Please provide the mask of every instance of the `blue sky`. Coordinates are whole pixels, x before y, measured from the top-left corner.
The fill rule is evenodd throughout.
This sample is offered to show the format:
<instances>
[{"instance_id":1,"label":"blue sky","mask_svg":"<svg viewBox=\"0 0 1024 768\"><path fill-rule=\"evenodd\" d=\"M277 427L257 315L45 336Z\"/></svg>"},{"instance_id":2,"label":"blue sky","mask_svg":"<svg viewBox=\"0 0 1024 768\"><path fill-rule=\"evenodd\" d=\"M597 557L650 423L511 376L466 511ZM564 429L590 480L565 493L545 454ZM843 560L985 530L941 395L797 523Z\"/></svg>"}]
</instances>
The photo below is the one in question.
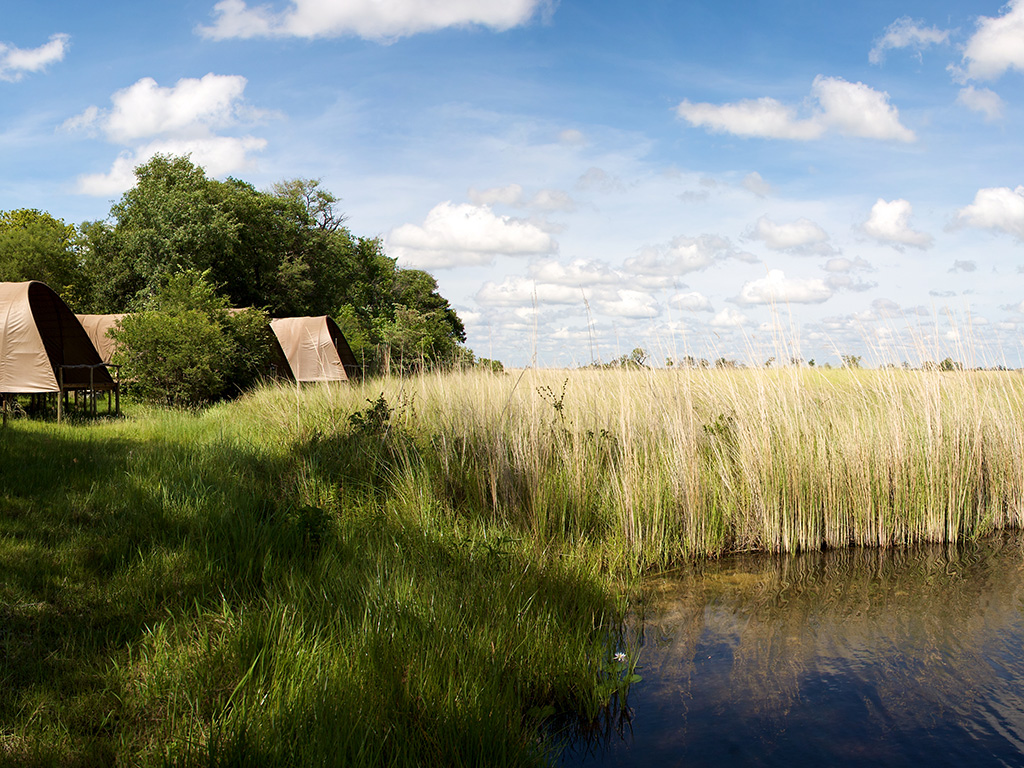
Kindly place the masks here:
<instances>
[{"instance_id":1,"label":"blue sky","mask_svg":"<svg viewBox=\"0 0 1024 768\"><path fill-rule=\"evenodd\" d=\"M157 4L42 2L20 6L0 35L0 209L36 207L72 223L104 218L131 181L131 169L156 152L189 153L215 177L237 176L262 188L289 177L318 178L339 197L354 233L381 237L400 264L428 269L464 318L473 350L511 364L578 365L645 347L657 363L667 357L806 358L836 362L840 354L859 354L875 364L952 357L976 364L1021 366L1024 319L1024 79L1024 2L710 3L492 0L297 0L260 5L242 0L187 0Z\"/></svg>"}]
</instances>

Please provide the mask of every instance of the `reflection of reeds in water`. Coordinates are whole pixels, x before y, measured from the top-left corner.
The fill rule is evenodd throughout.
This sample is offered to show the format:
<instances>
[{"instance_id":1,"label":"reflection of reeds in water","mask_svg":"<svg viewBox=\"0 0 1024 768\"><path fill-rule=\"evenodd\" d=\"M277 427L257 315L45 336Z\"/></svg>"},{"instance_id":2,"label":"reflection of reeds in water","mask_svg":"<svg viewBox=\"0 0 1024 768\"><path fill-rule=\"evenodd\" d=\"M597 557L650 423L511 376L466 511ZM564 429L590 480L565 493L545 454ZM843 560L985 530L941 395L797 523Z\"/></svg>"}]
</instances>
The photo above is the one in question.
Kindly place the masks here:
<instances>
[{"instance_id":1,"label":"reflection of reeds in water","mask_svg":"<svg viewBox=\"0 0 1024 768\"><path fill-rule=\"evenodd\" d=\"M744 556L699 566L651 582L651 600L643 616L645 693L648 706L675 708L685 714L689 707L726 710L744 717L780 720L799 703L809 682L834 679L864 691L865 702L894 727L928 727L929 722L977 723L1024 747L1024 699L1017 690L1024 675L1024 660L1019 651L1024 635L1024 553L1020 536L1013 536L960 547L933 546L902 551L851 549L775 558ZM712 648L728 648L731 657L718 664L705 658Z\"/></svg>"},{"instance_id":2,"label":"reflection of reeds in water","mask_svg":"<svg viewBox=\"0 0 1024 768\"><path fill-rule=\"evenodd\" d=\"M312 406L317 398L335 397L336 405L302 411L344 422L346 412L383 392L390 403L411 402L401 413L403 464L418 481L426 481L441 501L469 514L484 514L545 546L551 542L600 547L600 557L613 567L664 565L697 556L741 550L798 551L854 545L889 546L925 541L960 541L1021 524L1024 505L1024 378L1017 373L874 370L823 371L796 368L775 370L594 371L529 371L505 377L476 372L370 382L343 392L300 394ZM280 392L267 392L268 419L282 418ZM308 424L329 431L334 424Z\"/></svg>"}]
</instances>

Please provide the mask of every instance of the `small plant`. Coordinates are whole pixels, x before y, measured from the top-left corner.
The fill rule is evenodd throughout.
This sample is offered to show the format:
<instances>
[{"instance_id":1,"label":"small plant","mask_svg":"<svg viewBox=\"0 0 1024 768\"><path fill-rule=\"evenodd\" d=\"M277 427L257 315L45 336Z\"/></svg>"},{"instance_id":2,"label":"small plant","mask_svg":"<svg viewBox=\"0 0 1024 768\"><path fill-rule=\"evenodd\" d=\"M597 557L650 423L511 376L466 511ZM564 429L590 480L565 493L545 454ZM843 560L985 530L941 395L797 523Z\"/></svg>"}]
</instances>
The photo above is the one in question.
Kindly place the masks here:
<instances>
[{"instance_id":1,"label":"small plant","mask_svg":"<svg viewBox=\"0 0 1024 768\"><path fill-rule=\"evenodd\" d=\"M382 392L376 400L365 400L370 405L362 411L357 411L349 416L350 425L357 434L368 436L384 437L390 431L392 419L395 409L391 407Z\"/></svg>"},{"instance_id":2,"label":"small plant","mask_svg":"<svg viewBox=\"0 0 1024 768\"><path fill-rule=\"evenodd\" d=\"M564 409L568 377L563 382L560 392L556 397L554 390L549 386L541 386L537 388L537 392L544 401L549 403L555 411L557 419L564 427L566 422Z\"/></svg>"}]
</instances>

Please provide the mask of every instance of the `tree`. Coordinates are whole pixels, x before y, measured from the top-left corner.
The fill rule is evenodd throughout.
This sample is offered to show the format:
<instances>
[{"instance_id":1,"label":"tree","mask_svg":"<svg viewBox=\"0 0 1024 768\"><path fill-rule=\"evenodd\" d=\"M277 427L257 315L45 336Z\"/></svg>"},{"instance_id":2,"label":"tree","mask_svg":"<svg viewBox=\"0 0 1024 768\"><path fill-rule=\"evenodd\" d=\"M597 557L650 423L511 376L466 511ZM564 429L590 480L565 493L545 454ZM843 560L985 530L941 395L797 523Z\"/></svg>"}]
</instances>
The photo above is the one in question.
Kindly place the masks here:
<instances>
[{"instance_id":1,"label":"tree","mask_svg":"<svg viewBox=\"0 0 1024 768\"><path fill-rule=\"evenodd\" d=\"M77 234L74 227L46 213L33 209L17 209L0 213L0 281L18 282L29 280L38 280L50 286L73 308L84 300L88 291L83 281L83 274L76 249Z\"/></svg>"},{"instance_id":2,"label":"tree","mask_svg":"<svg viewBox=\"0 0 1024 768\"><path fill-rule=\"evenodd\" d=\"M136 169L136 184L112 208L109 222L84 223L80 229L81 257L94 287L87 302L91 311L118 312L146 306L149 299L174 274L191 271L202 273L232 307L260 307L274 316L334 315L358 357L372 369L387 348L393 358L418 361L417 365L439 365L464 354L465 328L452 306L438 293L436 280L425 271L400 269L377 238L354 237L344 225L345 218L337 209L337 199L316 180L294 179L278 183L269 191L260 191L241 179L212 180L188 158L158 155Z\"/></svg>"},{"instance_id":3,"label":"tree","mask_svg":"<svg viewBox=\"0 0 1024 768\"><path fill-rule=\"evenodd\" d=\"M842 364L843 368L858 369L861 367L861 363L862 357L860 356L849 354L841 355Z\"/></svg>"}]
</instances>

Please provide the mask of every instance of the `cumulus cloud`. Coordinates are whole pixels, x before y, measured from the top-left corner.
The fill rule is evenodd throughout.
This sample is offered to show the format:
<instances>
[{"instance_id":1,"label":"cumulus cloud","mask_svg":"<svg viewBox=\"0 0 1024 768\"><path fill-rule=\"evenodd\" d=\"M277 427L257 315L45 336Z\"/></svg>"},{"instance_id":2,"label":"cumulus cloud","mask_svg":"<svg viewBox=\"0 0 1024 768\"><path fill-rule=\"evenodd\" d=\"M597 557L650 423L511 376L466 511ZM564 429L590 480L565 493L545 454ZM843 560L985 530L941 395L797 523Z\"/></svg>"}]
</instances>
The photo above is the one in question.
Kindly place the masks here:
<instances>
[{"instance_id":1,"label":"cumulus cloud","mask_svg":"<svg viewBox=\"0 0 1024 768\"><path fill-rule=\"evenodd\" d=\"M517 208L524 208L544 212L567 211L575 210L575 201L564 191L553 189L543 189L530 196L526 195L521 185L514 183L503 187L498 187L481 190L470 188L468 195L471 202L478 205L490 205L499 204Z\"/></svg>"},{"instance_id":2,"label":"cumulus cloud","mask_svg":"<svg viewBox=\"0 0 1024 768\"><path fill-rule=\"evenodd\" d=\"M386 238L388 249L402 263L421 268L444 268L458 266L491 264L497 255L533 255L553 253L558 248L551 236L532 223L494 214L487 205L456 204L446 201L434 207L427 215L423 225L406 224L393 229Z\"/></svg>"},{"instance_id":3,"label":"cumulus cloud","mask_svg":"<svg viewBox=\"0 0 1024 768\"><path fill-rule=\"evenodd\" d=\"M910 142L916 138L913 132L900 123L898 111L889 101L888 93L875 90L860 82L851 83L843 79L818 75L812 83L810 100L812 104L809 116L799 117L796 109L769 97L720 105L683 101L677 108L677 114L695 127L703 127L712 132L722 132L743 136L807 141L819 139L831 131L853 137Z\"/></svg>"},{"instance_id":4,"label":"cumulus cloud","mask_svg":"<svg viewBox=\"0 0 1024 768\"><path fill-rule=\"evenodd\" d=\"M701 312L709 312L713 311L712 305L709 299L699 292L687 292L683 293L678 293L669 298L668 302L670 306L688 311Z\"/></svg>"},{"instance_id":5,"label":"cumulus cloud","mask_svg":"<svg viewBox=\"0 0 1024 768\"><path fill-rule=\"evenodd\" d=\"M143 78L127 88L115 92L111 98L113 106L108 110L101 110L94 106L65 122L65 128L79 128L99 125L110 140L119 143L127 143L140 138L162 135L182 135L205 136L214 130L235 124L245 111L242 99L247 82L244 77L218 75L210 73L201 78L182 78L172 87L160 87L153 78Z\"/></svg>"},{"instance_id":6,"label":"cumulus cloud","mask_svg":"<svg viewBox=\"0 0 1024 768\"><path fill-rule=\"evenodd\" d=\"M983 114L986 120L990 122L1001 119L1003 115L1004 103L1000 96L988 88L976 88L972 86L967 86L959 91L957 102L971 110Z\"/></svg>"},{"instance_id":7,"label":"cumulus cloud","mask_svg":"<svg viewBox=\"0 0 1024 768\"><path fill-rule=\"evenodd\" d=\"M493 306L516 307L531 306L536 300L536 304L549 304L570 305L583 303L583 297L579 289L569 286L544 283L518 276L508 276L500 283L489 281L482 286L475 296L477 303L483 306Z\"/></svg>"},{"instance_id":8,"label":"cumulus cloud","mask_svg":"<svg viewBox=\"0 0 1024 768\"><path fill-rule=\"evenodd\" d=\"M964 50L963 59L966 65L966 76L972 79L984 80L997 78L1009 69L1024 70L1024 0L1012 0L1005 7L1005 14L995 17L979 17L976 31L968 41Z\"/></svg>"},{"instance_id":9,"label":"cumulus cloud","mask_svg":"<svg viewBox=\"0 0 1024 768\"><path fill-rule=\"evenodd\" d=\"M787 303L821 303L832 297L834 291L820 278L796 279L786 278L783 270L770 270L768 274L763 278L745 283L736 299L737 303L745 305Z\"/></svg>"},{"instance_id":10,"label":"cumulus cloud","mask_svg":"<svg viewBox=\"0 0 1024 768\"><path fill-rule=\"evenodd\" d=\"M627 259L624 264L626 270L642 275L650 275L670 277L706 269L714 264L733 258L745 261L756 261L756 257L735 248L728 239L712 235L702 235L696 238L678 236L665 245L649 246L642 249L637 256Z\"/></svg>"},{"instance_id":11,"label":"cumulus cloud","mask_svg":"<svg viewBox=\"0 0 1024 768\"><path fill-rule=\"evenodd\" d=\"M751 324L749 318L736 309L728 306L716 314L709 322L709 326L720 328L736 328Z\"/></svg>"},{"instance_id":12,"label":"cumulus cloud","mask_svg":"<svg viewBox=\"0 0 1024 768\"><path fill-rule=\"evenodd\" d=\"M620 317L631 318L646 318L655 317L661 314L661 307L653 296L644 292L628 289L619 289L611 298L598 298L595 303L598 309L604 314Z\"/></svg>"},{"instance_id":13,"label":"cumulus cloud","mask_svg":"<svg viewBox=\"0 0 1024 768\"><path fill-rule=\"evenodd\" d=\"M30 49L23 49L0 43L0 79L9 82L16 82L22 79L26 73L33 73L43 71L51 64L62 60L69 46L70 37L66 34L58 33L51 36L48 42L36 48Z\"/></svg>"},{"instance_id":14,"label":"cumulus cloud","mask_svg":"<svg viewBox=\"0 0 1024 768\"><path fill-rule=\"evenodd\" d=\"M264 149L267 143L265 139L252 137L208 137L203 139L183 140L162 140L149 143L137 149L123 152L114 162L109 172L83 175L78 178L77 188L80 193L97 196L109 196L118 194L132 187L135 183L134 169L138 166L144 164L157 154L180 156L188 155L193 163L202 167L214 177L227 175L251 164L250 154Z\"/></svg>"},{"instance_id":15,"label":"cumulus cloud","mask_svg":"<svg viewBox=\"0 0 1024 768\"><path fill-rule=\"evenodd\" d=\"M851 260L843 257L837 257L828 260L823 268L828 272L833 273L847 273L859 271L873 271L874 269L871 264L861 257L857 257Z\"/></svg>"},{"instance_id":16,"label":"cumulus cloud","mask_svg":"<svg viewBox=\"0 0 1024 768\"><path fill-rule=\"evenodd\" d=\"M888 26L869 53L869 61L874 64L880 64L884 59L886 50L909 48L919 52L932 45L947 43L950 34L948 30L941 30L935 27L926 27L922 21L915 21L908 17L901 17Z\"/></svg>"},{"instance_id":17,"label":"cumulus cloud","mask_svg":"<svg viewBox=\"0 0 1024 768\"><path fill-rule=\"evenodd\" d=\"M541 282L579 287L601 285L610 285L622 282L623 278L622 274L610 268L605 264L601 262L578 259L566 264L551 260L546 260L535 262L529 265L528 272L531 278Z\"/></svg>"},{"instance_id":18,"label":"cumulus cloud","mask_svg":"<svg viewBox=\"0 0 1024 768\"><path fill-rule=\"evenodd\" d=\"M794 222L777 224L766 216L762 216L748 235L752 238L764 242L767 247L773 250L788 251L800 253L832 253L833 249L827 243L830 237L820 226L806 218L801 218Z\"/></svg>"},{"instance_id":19,"label":"cumulus cloud","mask_svg":"<svg viewBox=\"0 0 1024 768\"><path fill-rule=\"evenodd\" d=\"M880 242L899 247L908 245L924 249L932 245L933 239L930 235L912 229L908 223L913 210L911 204L906 199L898 199L888 202L880 197L873 206L869 218L862 226L864 232Z\"/></svg>"},{"instance_id":20,"label":"cumulus cloud","mask_svg":"<svg viewBox=\"0 0 1024 768\"><path fill-rule=\"evenodd\" d=\"M213 6L214 24L196 29L202 36L217 40L236 38L281 37L319 38L345 36L355 36L370 40L387 41L419 33L435 31L451 27L480 26L502 31L527 23L538 10L550 6L543 0L433 0L429 3L418 0L349 0L345 2L334 0L291 0L286 10L276 13L267 5L250 6L243 0L221 0Z\"/></svg>"},{"instance_id":21,"label":"cumulus cloud","mask_svg":"<svg viewBox=\"0 0 1024 768\"><path fill-rule=\"evenodd\" d=\"M144 78L112 95L110 108L102 109L94 105L65 121L62 127L70 131L98 132L111 142L125 147L109 172L82 176L78 180L78 190L84 194L107 195L126 190L134 184L134 167L147 161L155 154L191 155L193 161L215 176L228 174L252 165L251 153L264 149L267 141L251 136L223 136L216 133L252 120L259 114L244 103L245 77L210 74L200 78L181 78L173 87L162 87L152 78Z\"/></svg>"},{"instance_id":22,"label":"cumulus cloud","mask_svg":"<svg viewBox=\"0 0 1024 768\"><path fill-rule=\"evenodd\" d=\"M979 189L972 204L958 210L958 223L973 227L1005 232L1024 241L1024 186L1017 186L1014 190L1007 187Z\"/></svg>"},{"instance_id":23,"label":"cumulus cloud","mask_svg":"<svg viewBox=\"0 0 1024 768\"><path fill-rule=\"evenodd\" d=\"M760 197L765 197L772 193L773 189L771 185L763 179L759 173L755 172L751 172L742 180L742 186L750 192Z\"/></svg>"}]
</instances>

